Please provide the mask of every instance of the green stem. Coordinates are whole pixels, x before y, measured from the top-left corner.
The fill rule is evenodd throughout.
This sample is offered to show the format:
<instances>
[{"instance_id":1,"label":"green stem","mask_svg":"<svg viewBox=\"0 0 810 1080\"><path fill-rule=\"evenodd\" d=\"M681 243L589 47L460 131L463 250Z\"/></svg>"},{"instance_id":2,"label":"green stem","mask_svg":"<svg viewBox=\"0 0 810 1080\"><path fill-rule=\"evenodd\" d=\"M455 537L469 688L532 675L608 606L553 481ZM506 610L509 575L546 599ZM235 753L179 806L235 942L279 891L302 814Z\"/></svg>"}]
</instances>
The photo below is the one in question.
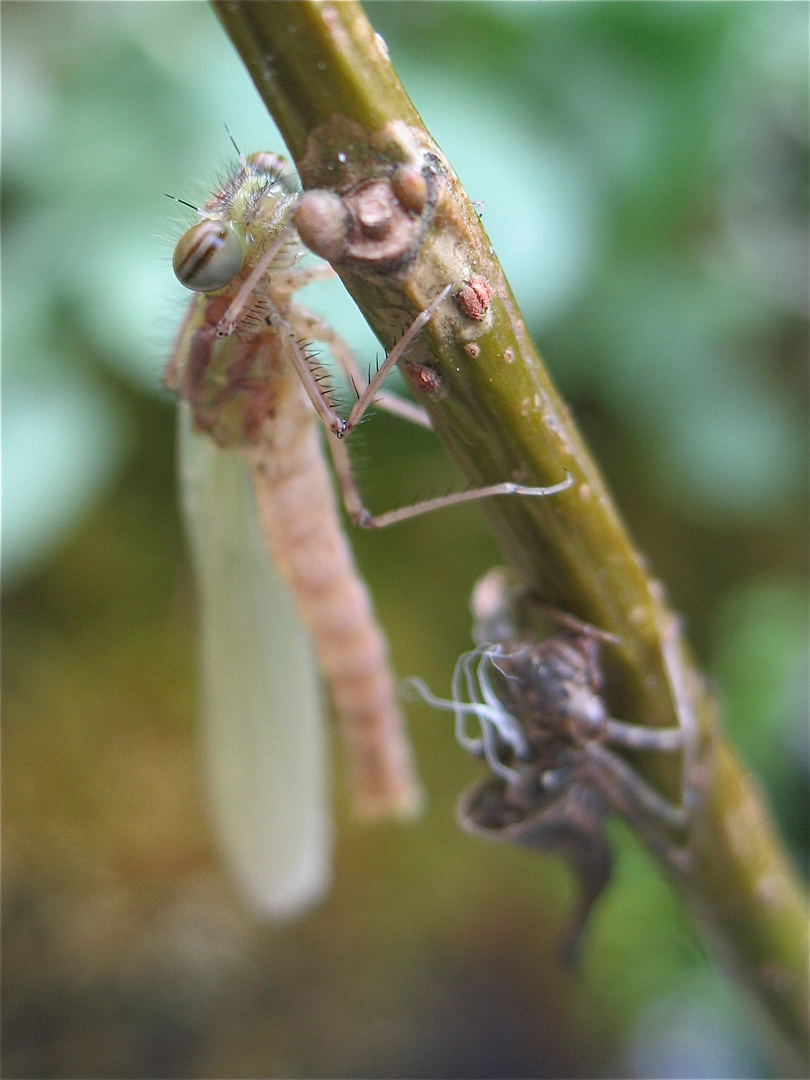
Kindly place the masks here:
<instances>
[{"instance_id":1,"label":"green stem","mask_svg":"<svg viewBox=\"0 0 810 1080\"><path fill-rule=\"evenodd\" d=\"M690 839L693 861L680 880L691 901L784 1031L805 1048L808 1030L808 907L803 888L769 819L757 789L714 727L713 703L683 641L659 583L651 579L615 509L598 470L534 348L506 280L478 218L454 173L427 132L391 67L386 50L357 3L279 0L272 2L214 2L214 7L292 152L305 189L340 189L348 174L335 164L350 159L346 169L387 170L417 150L434 156L445 176L427 236L413 265L394 273L372 275L338 262L337 271L383 344L390 348L406 324L451 281L459 288L474 275L485 278L492 290L491 309L483 320L473 320L447 301L421 335L413 380L441 438L472 484L488 484L512 478L531 485L553 484L570 473L576 483L566 492L548 499L502 498L483 504L507 558L527 591L619 637L618 670L611 674L625 719L661 728L695 722L701 747L703 798ZM679 762L652 761L638 765L649 781L677 801L682 787Z\"/></svg>"}]
</instances>

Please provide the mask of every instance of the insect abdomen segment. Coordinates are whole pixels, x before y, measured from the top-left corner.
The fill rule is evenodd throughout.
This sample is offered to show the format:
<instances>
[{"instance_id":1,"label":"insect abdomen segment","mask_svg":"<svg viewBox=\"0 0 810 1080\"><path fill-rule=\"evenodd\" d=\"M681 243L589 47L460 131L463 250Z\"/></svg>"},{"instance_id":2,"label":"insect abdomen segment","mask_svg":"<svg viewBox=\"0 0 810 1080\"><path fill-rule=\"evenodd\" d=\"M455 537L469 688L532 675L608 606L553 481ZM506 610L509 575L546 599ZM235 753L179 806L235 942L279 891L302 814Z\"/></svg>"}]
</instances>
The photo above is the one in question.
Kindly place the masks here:
<instances>
[{"instance_id":1,"label":"insect abdomen segment","mask_svg":"<svg viewBox=\"0 0 810 1080\"><path fill-rule=\"evenodd\" d=\"M341 721L342 737L349 753L356 803L366 816L409 815L418 809L420 797L396 696L396 685L389 664L387 643L377 624L369 593L357 571L349 544L343 531L331 479L322 451L315 415L305 405L300 385L294 376L282 377L295 402L278 410L276 422L267 425L267 438L249 450L260 517L276 566L294 594L299 612L313 639L321 670L326 678Z\"/></svg>"}]
</instances>

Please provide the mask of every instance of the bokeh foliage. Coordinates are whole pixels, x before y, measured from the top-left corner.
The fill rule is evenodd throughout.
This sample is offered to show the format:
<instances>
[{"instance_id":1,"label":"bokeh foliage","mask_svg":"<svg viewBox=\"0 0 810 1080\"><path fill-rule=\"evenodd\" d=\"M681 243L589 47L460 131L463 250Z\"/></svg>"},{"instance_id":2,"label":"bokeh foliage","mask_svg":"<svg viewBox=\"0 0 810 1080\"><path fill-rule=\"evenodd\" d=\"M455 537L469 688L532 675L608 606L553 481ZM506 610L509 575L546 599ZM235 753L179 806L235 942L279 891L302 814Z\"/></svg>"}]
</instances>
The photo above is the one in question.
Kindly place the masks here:
<instances>
[{"instance_id":1,"label":"bokeh foliage","mask_svg":"<svg viewBox=\"0 0 810 1080\"><path fill-rule=\"evenodd\" d=\"M172 406L159 389L161 362L184 303L169 266L172 241L187 221L161 192L200 201L229 155L223 120L244 150L281 147L247 78L207 7L199 4L5 4L3 9L4 499L4 1059L14 1075L598 1075L763 1075L778 1068L771 1044L752 1027L742 997L710 967L672 893L624 832L617 879L595 916L580 982L557 972L552 952L569 881L557 861L483 846L455 832L453 798L475 775L440 715L411 710L418 754L432 802L427 819L413 830L362 830L347 818L340 792L336 894L304 924L283 931L256 928L222 879L207 834L194 754L193 595L173 498ZM706 668L718 678L730 739L767 789L789 844L807 865L807 742L807 6L803 4L370 4L368 9L415 104L475 199L546 361L577 414L636 537L684 615ZM440 691L468 637L467 593L498 554L473 508L355 539L402 672L418 672ZM451 486L453 474L429 438L381 417L364 427L359 450L370 505L381 508ZM319 299L367 358L375 347L335 290Z\"/></svg>"}]
</instances>

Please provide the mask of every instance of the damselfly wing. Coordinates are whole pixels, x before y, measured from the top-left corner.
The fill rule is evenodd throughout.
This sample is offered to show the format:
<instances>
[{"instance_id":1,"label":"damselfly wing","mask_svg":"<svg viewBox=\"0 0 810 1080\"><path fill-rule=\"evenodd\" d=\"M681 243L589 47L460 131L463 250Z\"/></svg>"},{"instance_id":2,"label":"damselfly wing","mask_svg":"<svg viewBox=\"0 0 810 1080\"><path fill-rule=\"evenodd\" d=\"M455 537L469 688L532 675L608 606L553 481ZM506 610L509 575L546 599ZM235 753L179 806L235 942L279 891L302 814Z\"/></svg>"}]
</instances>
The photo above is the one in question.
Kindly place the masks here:
<instances>
[{"instance_id":1,"label":"damselfly wing","mask_svg":"<svg viewBox=\"0 0 810 1080\"><path fill-rule=\"evenodd\" d=\"M287 587L270 558L259 520L249 463L241 452L224 450L194 429L189 405L180 402L179 461L183 505L199 591L200 657L203 698L203 742L210 794L215 810L215 827L235 877L258 912L279 918L296 915L320 898L327 888L331 877L331 821L325 703L313 647Z\"/></svg>"}]
</instances>

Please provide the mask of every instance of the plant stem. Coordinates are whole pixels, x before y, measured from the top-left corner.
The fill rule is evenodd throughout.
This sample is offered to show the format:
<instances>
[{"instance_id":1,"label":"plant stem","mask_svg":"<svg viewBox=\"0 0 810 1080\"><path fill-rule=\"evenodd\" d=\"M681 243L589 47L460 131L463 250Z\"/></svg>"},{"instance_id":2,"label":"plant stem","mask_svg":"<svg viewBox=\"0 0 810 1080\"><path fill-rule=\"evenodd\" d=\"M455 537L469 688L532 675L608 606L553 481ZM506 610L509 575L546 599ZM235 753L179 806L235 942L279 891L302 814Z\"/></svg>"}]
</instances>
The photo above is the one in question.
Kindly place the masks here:
<instances>
[{"instance_id":1,"label":"plant stem","mask_svg":"<svg viewBox=\"0 0 810 1080\"><path fill-rule=\"evenodd\" d=\"M438 433L471 483L481 486L509 479L536 486L557 483L569 472L575 482L569 490L548 499L500 498L483 504L507 558L526 591L618 637L616 682L625 720L657 727L697 724L704 795L690 839L693 861L680 880L694 906L779 1024L804 1050L808 1031L808 906L802 885L769 819L759 792L715 728L713 702L683 641L660 584L653 580L630 540L588 450L535 351L506 280L477 215L450 166L431 139L391 67L386 50L357 3L277 0L270 2L214 2L217 13L287 142L306 189L345 190L346 170L385 171L415 152L432 155L443 178L433 217L415 262L396 272L373 274L339 261L335 267L382 343L389 349L407 324L451 281L457 293L473 277L485 279L493 293L484 318L471 318L448 300L423 332L410 371ZM648 761L638 764L647 779L673 800L679 800L683 784L678 762Z\"/></svg>"}]
</instances>

